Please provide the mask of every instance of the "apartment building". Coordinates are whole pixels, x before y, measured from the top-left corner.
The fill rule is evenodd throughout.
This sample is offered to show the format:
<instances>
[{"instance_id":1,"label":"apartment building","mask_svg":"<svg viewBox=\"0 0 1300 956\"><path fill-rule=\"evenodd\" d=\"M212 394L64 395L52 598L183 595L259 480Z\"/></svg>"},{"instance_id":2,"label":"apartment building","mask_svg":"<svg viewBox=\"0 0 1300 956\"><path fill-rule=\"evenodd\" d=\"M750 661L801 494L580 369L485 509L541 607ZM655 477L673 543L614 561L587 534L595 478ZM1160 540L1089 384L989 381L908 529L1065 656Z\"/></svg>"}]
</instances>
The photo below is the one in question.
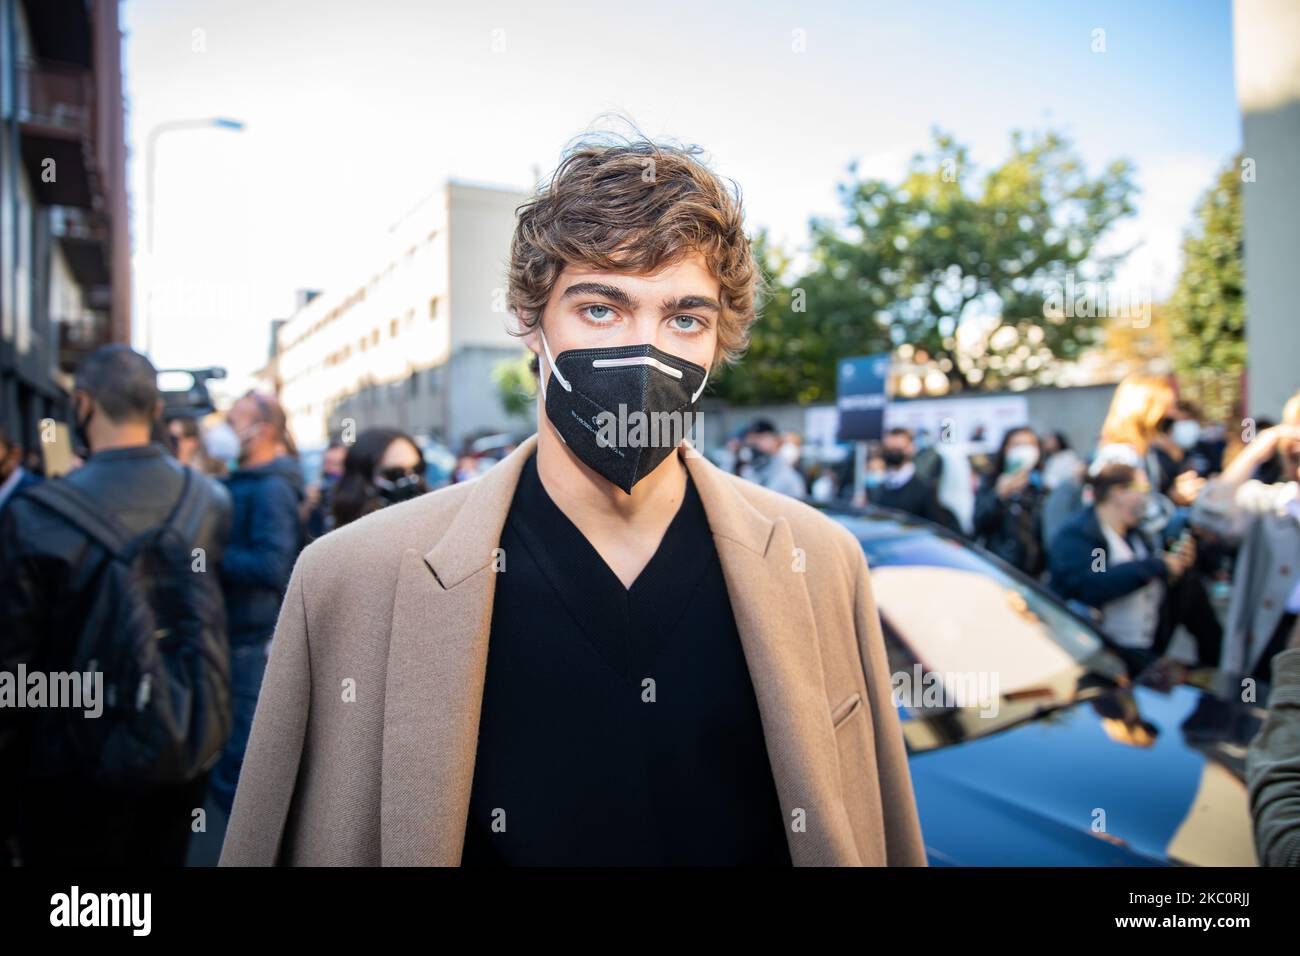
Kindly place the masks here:
<instances>
[{"instance_id":1,"label":"apartment building","mask_svg":"<svg viewBox=\"0 0 1300 956\"><path fill-rule=\"evenodd\" d=\"M280 397L300 447L321 447L350 420L358 431L382 424L433 437L457 449L464 438L491 431L527 431L532 423L505 413L492 377L498 363L518 358L524 346L507 331L510 317L505 308L505 274L517 206L528 198L523 192L450 180L395 225L366 270L357 278L303 299L298 310L278 327L274 359Z\"/></svg>"},{"instance_id":2,"label":"apartment building","mask_svg":"<svg viewBox=\"0 0 1300 956\"><path fill-rule=\"evenodd\" d=\"M130 253L118 0L0 0L0 419L27 449L36 448L39 419L67 417L71 375L80 359L102 343L130 341Z\"/></svg>"}]
</instances>

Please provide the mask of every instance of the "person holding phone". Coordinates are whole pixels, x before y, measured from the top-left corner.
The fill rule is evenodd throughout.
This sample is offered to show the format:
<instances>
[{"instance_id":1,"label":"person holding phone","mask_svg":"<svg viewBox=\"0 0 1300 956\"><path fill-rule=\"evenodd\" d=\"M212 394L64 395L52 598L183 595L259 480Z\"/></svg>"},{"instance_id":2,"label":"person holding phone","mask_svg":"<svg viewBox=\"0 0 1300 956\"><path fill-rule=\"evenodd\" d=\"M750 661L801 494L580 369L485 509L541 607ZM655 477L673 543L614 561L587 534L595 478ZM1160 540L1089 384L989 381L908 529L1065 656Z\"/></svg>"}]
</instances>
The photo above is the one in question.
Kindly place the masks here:
<instances>
[{"instance_id":1,"label":"person holding phone","mask_svg":"<svg viewBox=\"0 0 1300 956\"><path fill-rule=\"evenodd\" d=\"M1040 472L1041 454L1039 439L1031 428L1024 426L1010 429L1005 433L991 471L983 480L976 497L973 522L975 536L980 543L1009 564L1032 576L1038 576L1046 567L1046 556L1042 545L1041 516L1045 492Z\"/></svg>"},{"instance_id":2,"label":"person holding phone","mask_svg":"<svg viewBox=\"0 0 1300 956\"><path fill-rule=\"evenodd\" d=\"M1154 661L1165 652L1178 621L1174 612L1178 603L1169 599L1195 561L1195 542L1188 534L1164 552L1142 526L1151 486L1145 473L1128 464L1110 463L1088 476L1087 488L1093 503L1067 522L1050 545L1049 558L1051 587L1066 600L1076 600L1099 613L1101 629L1116 643ZM1217 655L1217 646L1202 646L1202 664L1213 664L1203 658Z\"/></svg>"}]
</instances>

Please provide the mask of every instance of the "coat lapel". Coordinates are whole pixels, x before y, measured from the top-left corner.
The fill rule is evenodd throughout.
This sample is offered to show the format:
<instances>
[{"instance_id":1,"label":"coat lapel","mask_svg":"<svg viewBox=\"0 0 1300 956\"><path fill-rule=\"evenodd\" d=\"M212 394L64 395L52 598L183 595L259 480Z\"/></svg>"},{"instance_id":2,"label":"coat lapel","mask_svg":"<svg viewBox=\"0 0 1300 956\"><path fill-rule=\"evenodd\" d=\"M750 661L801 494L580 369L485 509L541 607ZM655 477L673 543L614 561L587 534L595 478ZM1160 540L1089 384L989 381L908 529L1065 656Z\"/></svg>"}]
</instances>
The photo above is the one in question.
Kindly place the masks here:
<instances>
[{"instance_id":1,"label":"coat lapel","mask_svg":"<svg viewBox=\"0 0 1300 956\"><path fill-rule=\"evenodd\" d=\"M732 480L691 448L682 452L703 502L714 538L759 708L764 735L778 796L786 818L786 835L794 865L850 865L860 862L850 823L840 796L837 743L830 713L819 649L817 626L806 585L806 571L800 570L790 527L783 517L767 518L739 493ZM805 821L802 831L793 825L799 816Z\"/></svg>"},{"instance_id":2,"label":"coat lapel","mask_svg":"<svg viewBox=\"0 0 1300 956\"><path fill-rule=\"evenodd\" d=\"M424 556L410 550L403 556L391 626L381 778L381 860L384 865L458 865L471 794L495 583L491 566L522 466L537 446L534 435L478 480L440 541ZM724 474L687 446L681 452L701 497L714 538L756 696L777 792L786 817L787 840L796 866L858 863L852 831L839 794L837 745L829 713L814 616L803 573L794 569L794 541L785 518L767 518L743 497Z\"/></svg>"}]
</instances>

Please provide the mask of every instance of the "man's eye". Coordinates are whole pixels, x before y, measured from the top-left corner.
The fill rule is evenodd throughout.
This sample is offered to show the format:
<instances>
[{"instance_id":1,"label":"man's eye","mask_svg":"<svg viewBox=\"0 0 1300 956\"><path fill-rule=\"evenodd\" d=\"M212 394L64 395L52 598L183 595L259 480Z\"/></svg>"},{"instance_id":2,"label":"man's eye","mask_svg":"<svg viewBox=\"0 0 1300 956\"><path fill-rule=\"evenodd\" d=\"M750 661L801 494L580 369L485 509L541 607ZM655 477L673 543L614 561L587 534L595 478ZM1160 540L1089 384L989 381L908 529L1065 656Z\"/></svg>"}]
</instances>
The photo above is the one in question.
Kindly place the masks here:
<instances>
[{"instance_id":1,"label":"man's eye","mask_svg":"<svg viewBox=\"0 0 1300 956\"><path fill-rule=\"evenodd\" d=\"M583 311L587 317L597 322L605 322L613 316L613 310L608 307L601 305L592 305L584 308Z\"/></svg>"},{"instance_id":2,"label":"man's eye","mask_svg":"<svg viewBox=\"0 0 1300 956\"><path fill-rule=\"evenodd\" d=\"M686 315L680 315L674 317L671 321L679 331L695 331L701 327L700 320L694 316Z\"/></svg>"}]
</instances>

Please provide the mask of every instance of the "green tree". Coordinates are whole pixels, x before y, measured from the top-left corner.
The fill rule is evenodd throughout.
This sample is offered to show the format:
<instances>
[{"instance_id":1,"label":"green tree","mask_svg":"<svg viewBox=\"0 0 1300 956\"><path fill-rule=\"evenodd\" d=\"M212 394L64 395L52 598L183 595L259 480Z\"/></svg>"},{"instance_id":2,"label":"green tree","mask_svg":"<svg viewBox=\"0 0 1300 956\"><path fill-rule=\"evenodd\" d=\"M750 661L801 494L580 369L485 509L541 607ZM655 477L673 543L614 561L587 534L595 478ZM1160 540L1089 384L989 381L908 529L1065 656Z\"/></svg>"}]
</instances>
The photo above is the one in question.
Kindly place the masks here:
<instances>
[{"instance_id":1,"label":"green tree","mask_svg":"<svg viewBox=\"0 0 1300 956\"><path fill-rule=\"evenodd\" d=\"M1211 411L1226 415L1232 402L1246 360L1241 193L1241 157L1236 157L1223 168L1197 205L1193 225L1184 236L1182 271L1169 302L1169 317L1173 341L1172 354L1173 366L1182 383L1214 407Z\"/></svg>"},{"instance_id":2,"label":"green tree","mask_svg":"<svg viewBox=\"0 0 1300 956\"><path fill-rule=\"evenodd\" d=\"M834 395L836 359L911 344L937 360L956 388L1051 381L1055 361L1074 359L1099 341L1104 314L1050 315L1045 304L1068 283L1098 287L1109 279L1120 254L1100 255L1097 243L1114 222L1133 213L1131 167L1126 161L1113 161L1099 176L1089 177L1070 143L1058 133L1012 134L1009 158L979 176L966 150L949 135L936 130L932 150L915 156L900 183L858 177L855 164L839 190L845 214L842 223L815 219L811 224L811 264L802 277L778 283L753 336L759 361L753 381L747 362L723 383L735 400L824 400ZM976 318L987 325L982 341L971 350L958 350L957 326ZM790 361L792 373L783 379L773 366ZM791 311L798 302L806 312Z\"/></svg>"},{"instance_id":3,"label":"green tree","mask_svg":"<svg viewBox=\"0 0 1300 956\"><path fill-rule=\"evenodd\" d=\"M534 354L529 350L524 350L517 358L499 361L493 366L492 377L497 389L498 398L507 414L516 417L526 417L531 414L537 394L537 379L531 369L531 361Z\"/></svg>"},{"instance_id":4,"label":"green tree","mask_svg":"<svg viewBox=\"0 0 1300 956\"><path fill-rule=\"evenodd\" d=\"M763 276L764 291L760 296L760 319L751 327L749 346L741 363L737 366L722 369L713 376L712 394L739 405L792 400L805 403L825 399L825 369L832 368L831 393L833 397L833 370L836 357L821 314L807 309L807 293L791 281L791 256L772 241L764 229L752 240L753 254Z\"/></svg>"}]
</instances>

